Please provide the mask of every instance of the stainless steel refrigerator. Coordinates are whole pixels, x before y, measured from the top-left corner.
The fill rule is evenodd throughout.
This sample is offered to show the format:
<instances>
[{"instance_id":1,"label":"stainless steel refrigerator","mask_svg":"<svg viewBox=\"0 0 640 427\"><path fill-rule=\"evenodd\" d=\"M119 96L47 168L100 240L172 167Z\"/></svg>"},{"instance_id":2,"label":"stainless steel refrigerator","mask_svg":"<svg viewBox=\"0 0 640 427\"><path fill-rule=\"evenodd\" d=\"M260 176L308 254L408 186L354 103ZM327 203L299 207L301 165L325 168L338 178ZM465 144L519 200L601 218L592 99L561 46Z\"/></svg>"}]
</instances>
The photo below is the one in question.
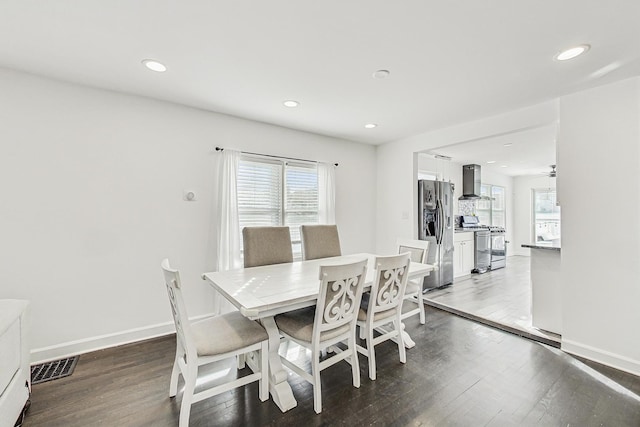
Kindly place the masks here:
<instances>
[{"instance_id":1,"label":"stainless steel refrigerator","mask_svg":"<svg viewBox=\"0 0 640 427\"><path fill-rule=\"evenodd\" d=\"M446 286L453 282L453 255L454 247L453 240L454 232L453 201L454 185L449 182L425 180L419 180L418 184L419 228L419 239L429 241L430 245L427 263L437 265L438 269L425 278L423 288L428 289Z\"/></svg>"}]
</instances>

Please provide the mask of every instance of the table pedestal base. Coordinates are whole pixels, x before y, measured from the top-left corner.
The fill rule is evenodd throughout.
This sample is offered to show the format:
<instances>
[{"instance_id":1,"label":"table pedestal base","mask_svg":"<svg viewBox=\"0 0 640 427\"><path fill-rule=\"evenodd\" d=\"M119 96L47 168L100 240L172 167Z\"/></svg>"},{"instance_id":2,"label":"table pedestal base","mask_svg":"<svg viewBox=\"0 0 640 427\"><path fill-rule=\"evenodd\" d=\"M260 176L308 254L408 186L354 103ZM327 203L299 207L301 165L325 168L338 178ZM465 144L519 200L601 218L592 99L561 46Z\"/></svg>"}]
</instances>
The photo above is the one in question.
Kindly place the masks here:
<instances>
[{"instance_id":1,"label":"table pedestal base","mask_svg":"<svg viewBox=\"0 0 640 427\"><path fill-rule=\"evenodd\" d=\"M269 338L269 390L274 401L281 411L285 412L297 406L297 402L294 397L290 386L287 381L287 373L284 369L281 363L280 357L278 353L280 342L280 335L277 326L273 317L266 317L260 320L268 334Z\"/></svg>"}]
</instances>

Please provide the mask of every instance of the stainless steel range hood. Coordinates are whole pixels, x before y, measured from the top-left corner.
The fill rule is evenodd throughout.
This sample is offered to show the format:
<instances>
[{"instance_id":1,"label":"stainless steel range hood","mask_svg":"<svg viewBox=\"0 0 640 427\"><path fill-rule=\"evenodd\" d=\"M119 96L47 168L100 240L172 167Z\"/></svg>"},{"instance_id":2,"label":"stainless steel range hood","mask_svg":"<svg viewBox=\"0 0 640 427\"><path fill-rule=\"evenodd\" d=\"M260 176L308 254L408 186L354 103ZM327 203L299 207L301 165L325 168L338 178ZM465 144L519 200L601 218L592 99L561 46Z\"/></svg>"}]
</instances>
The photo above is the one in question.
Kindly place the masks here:
<instances>
[{"instance_id":1,"label":"stainless steel range hood","mask_svg":"<svg viewBox=\"0 0 640 427\"><path fill-rule=\"evenodd\" d=\"M475 164L463 165L463 195L458 200L476 200L481 198L481 169L480 165Z\"/></svg>"}]
</instances>

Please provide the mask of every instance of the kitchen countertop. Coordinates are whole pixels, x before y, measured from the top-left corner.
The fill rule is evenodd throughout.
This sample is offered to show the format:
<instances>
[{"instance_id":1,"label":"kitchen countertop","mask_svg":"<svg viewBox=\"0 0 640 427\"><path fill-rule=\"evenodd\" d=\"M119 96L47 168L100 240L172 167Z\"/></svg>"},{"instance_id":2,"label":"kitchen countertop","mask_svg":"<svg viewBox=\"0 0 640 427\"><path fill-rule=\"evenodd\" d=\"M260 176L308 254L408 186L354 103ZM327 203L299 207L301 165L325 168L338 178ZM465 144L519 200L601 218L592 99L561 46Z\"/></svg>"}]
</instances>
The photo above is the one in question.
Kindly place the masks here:
<instances>
[{"instance_id":1,"label":"kitchen countertop","mask_svg":"<svg viewBox=\"0 0 640 427\"><path fill-rule=\"evenodd\" d=\"M472 233L478 231L488 231L488 229L471 229L459 228L455 228L454 231L456 233L468 233L466 232Z\"/></svg>"},{"instance_id":2,"label":"kitchen countertop","mask_svg":"<svg viewBox=\"0 0 640 427\"><path fill-rule=\"evenodd\" d=\"M539 242L535 244L522 244L521 246L525 248L537 249L550 250L559 251L561 250L561 246L557 243L550 243Z\"/></svg>"}]
</instances>

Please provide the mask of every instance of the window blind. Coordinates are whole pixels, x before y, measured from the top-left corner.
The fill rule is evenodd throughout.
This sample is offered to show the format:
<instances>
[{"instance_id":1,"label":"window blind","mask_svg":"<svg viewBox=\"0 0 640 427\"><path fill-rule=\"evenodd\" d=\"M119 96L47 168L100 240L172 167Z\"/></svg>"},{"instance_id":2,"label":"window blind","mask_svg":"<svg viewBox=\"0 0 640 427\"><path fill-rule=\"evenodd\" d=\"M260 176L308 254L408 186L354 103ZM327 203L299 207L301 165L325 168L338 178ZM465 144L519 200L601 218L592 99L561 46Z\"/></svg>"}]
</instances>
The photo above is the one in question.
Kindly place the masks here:
<instances>
[{"instance_id":1,"label":"window blind","mask_svg":"<svg viewBox=\"0 0 640 427\"><path fill-rule=\"evenodd\" d=\"M247 226L289 226L292 240L294 258L301 259L301 250L299 226L303 224L315 224L319 223L318 180L318 173L316 164L311 163L279 160L250 155L243 155L239 163L237 182L239 225L241 230Z\"/></svg>"},{"instance_id":2,"label":"window blind","mask_svg":"<svg viewBox=\"0 0 640 427\"><path fill-rule=\"evenodd\" d=\"M264 226L279 225L283 224L282 199L283 182L280 162L243 158L239 163L237 181L238 209L241 229L247 226Z\"/></svg>"},{"instance_id":3,"label":"window blind","mask_svg":"<svg viewBox=\"0 0 640 427\"><path fill-rule=\"evenodd\" d=\"M317 169L315 165L288 163L285 168L286 172L285 179L285 210L284 214L285 224L291 227L292 242L300 242L299 226L303 224L318 224L318 192Z\"/></svg>"}]
</instances>

